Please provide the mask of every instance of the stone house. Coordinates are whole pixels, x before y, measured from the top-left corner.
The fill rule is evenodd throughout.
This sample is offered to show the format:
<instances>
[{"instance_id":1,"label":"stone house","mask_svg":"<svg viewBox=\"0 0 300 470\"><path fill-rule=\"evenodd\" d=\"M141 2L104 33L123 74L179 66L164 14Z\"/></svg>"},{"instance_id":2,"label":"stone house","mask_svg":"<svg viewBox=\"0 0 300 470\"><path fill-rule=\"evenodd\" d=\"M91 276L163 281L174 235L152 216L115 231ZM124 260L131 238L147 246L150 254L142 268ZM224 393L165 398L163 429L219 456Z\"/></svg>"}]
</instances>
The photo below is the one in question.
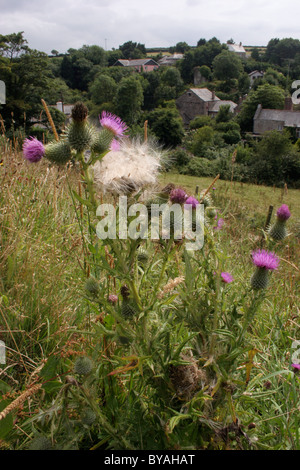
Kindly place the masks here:
<instances>
[{"instance_id":1,"label":"stone house","mask_svg":"<svg viewBox=\"0 0 300 470\"><path fill-rule=\"evenodd\" d=\"M285 109L263 109L259 103L253 121L253 133L260 135L265 132L273 130L282 131L286 128L292 128L295 133L295 137L300 138L300 111L293 111L293 107L291 98L286 98Z\"/></svg>"},{"instance_id":2,"label":"stone house","mask_svg":"<svg viewBox=\"0 0 300 470\"><path fill-rule=\"evenodd\" d=\"M241 41L239 44L235 44L227 43L227 47L229 51L236 53L240 58L246 58L246 51L242 45Z\"/></svg>"},{"instance_id":3,"label":"stone house","mask_svg":"<svg viewBox=\"0 0 300 470\"><path fill-rule=\"evenodd\" d=\"M150 72L159 68L159 64L155 61L152 59L147 58L143 59L127 59L129 60L121 59L117 60L113 65L113 66L117 66L130 67L134 69L138 72Z\"/></svg>"},{"instance_id":4,"label":"stone house","mask_svg":"<svg viewBox=\"0 0 300 470\"><path fill-rule=\"evenodd\" d=\"M264 74L262 71L255 70L253 71L248 74L250 81L250 87L252 87L254 82L257 78L263 78Z\"/></svg>"},{"instance_id":5,"label":"stone house","mask_svg":"<svg viewBox=\"0 0 300 470\"><path fill-rule=\"evenodd\" d=\"M159 66L171 66L176 65L176 63L184 58L184 54L180 53L175 53L172 55L165 55L160 59L158 61Z\"/></svg>"},{"instance_id":6,"label":"stone house","mask_svg":"<svg viewBox=\"0 0 300 470\"><path fill-rule=\"evenodd\" d=\"M182 118L185 125L189 125L190 121L197 116L202 115L211 116L215 117L219 110L222 105L230 105L230 111L234 113L238 105L232 101L226 100L221 100L216 96L214 91L210 91L209 89L205 88L191 88L188 90L176 100L176 105Z\"/></svg>"}]
</instances>

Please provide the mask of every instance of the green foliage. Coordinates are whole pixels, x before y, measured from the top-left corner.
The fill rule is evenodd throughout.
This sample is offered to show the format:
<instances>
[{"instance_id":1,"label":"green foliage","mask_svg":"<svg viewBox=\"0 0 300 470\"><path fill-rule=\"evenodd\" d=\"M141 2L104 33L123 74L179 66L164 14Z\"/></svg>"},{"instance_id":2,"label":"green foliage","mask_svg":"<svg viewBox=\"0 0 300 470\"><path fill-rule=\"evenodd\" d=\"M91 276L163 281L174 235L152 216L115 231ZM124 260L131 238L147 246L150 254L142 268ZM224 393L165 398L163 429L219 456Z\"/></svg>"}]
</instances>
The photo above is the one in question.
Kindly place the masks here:
<instances>
[{"instance_id":1,"label":"green foliage","mask_svg":"<svg viewBox=\"0 0 300 470\"><path fill-rule=\"evenodd\" d=\"M229 51L223 51L215 57L212 63L213 71L214 75L217 79L227 81L233 79L238 78L242 72L243 68L241 60L238 56L233 53Z\"/></svg>"},{"instance_id":2,"label":"green foliage","mask_svg":"<svg viewBox=\"0 0 300 470\"><path fill-rule=\"evenodd\" d=\"M146 52L145 45L138 43L130 41L128 41L121 45L120 44L119 49L122 53L122 58L127 59L137 59L142 58L145 56Z\"/></svg>"},{"instance_id":3,"label":"green foliage","mask_svg":"<svg viewBox=\"0 0 300 470\"><path fill-rule=\"evenodd\" d=\"M162 143L166 146L170 147L174 147L180 144L184 136L184 130L181 117L174 103L171 102L164 107L159 107L147 114L147 118L149 123L150 128L158 139Z\"/></svg>"},{"instance_id":4,"label":"green foliage","mask_svg":"<svg viewBox=\"0 0 300 470\"><path fill-rule=\"evenodd\" d=\"M119 85L116 93L114 102L116 111L121 118L130 124L136 123L142 108L143 100L143 87L141 81L138 76L131 75L122 79Z\"/></svg>"},{"instance_id":5,"label":"green foliage","mask_svg":"<svg viewBox=\"0 0 300 470\"><path fill-rule=\"evenodd\" d=\"M281 133L277 131L271 131L265 133L262 139L257 143L255 155L251 167L257 181L266 184L284 185L285 183L298 185L300 180L300 155L294 148L289 137L288 132Z\"/></svg>"},{"instance_id":6,"label":"green foliage","mask_svg":"<svg viewBox=\"0 0 300 470\"><path fill-rule=\"evenodd\" d=\"M91 99L95 105L101 105L107 102L112 102L115 96L117 88L117 84L113 78L109 76L104 74L100 74L95 77L94 81L90 84L89 89Z\"/></svg>"},{"instance_id":7,"label":"green foliage","mask_svg":"<svg viewBox=\"0 0 300 470\"><path fill-rule=\"evenodd\" d=\"M256 111L258 105L261 104L263 108L272 109L282 109L284 105L285 94L283 89L277 86L272 85L268 83L258 86L256 90L251 90L248 96L244 101L237 119L240 124L243 131L253 131L253 118Z\"/></svg>"},{"instance_id":8,"label":"green foliage","mask_svg":"<svg viewBox=\"0 0 300 470\"><path fill-rule=\"evenodd\" d=\"M196 129L200 128L204 126L213 126L214 121L212 117L204 115L198 115L200 116L196 116L193 120L190 121L189 125L190 129Z\"/></svg>"},{"instance_id":9,"label":"green foliage","mask_svg":"<svg viewBox=\"0 0 300 470\"><path fill-rule=\"evenodd\" d=\"M192 153L196 155L197 156L202 156L204 148L212 143L214 135L214 131L212 127L210 126L204 126L200 128L194 133L191 148Z\"/></svg>"}]
</instances>

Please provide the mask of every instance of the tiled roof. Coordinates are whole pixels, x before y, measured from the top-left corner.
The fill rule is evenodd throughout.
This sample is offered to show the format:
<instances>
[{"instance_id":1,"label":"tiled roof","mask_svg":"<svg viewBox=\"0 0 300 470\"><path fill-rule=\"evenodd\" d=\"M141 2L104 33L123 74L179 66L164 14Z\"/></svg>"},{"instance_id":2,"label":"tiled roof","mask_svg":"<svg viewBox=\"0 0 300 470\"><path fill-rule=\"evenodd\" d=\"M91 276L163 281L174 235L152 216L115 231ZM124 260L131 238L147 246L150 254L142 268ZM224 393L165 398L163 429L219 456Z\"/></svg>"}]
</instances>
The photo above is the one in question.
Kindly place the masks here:
<instances>
[{"instance_id":1,"label":"tiled roof","mask_svg":"<svg viewBox=\"0 0 300 470\"><path fill-rule=\"evenodd\" d=\"M207 101L218 100L220 99L216 96L213 96L213 92L206 88L192 88L187 91L191 91L194 93L200 98L204 101Z\"/></svg>"},{"instance_id":2,"label":"tiled roof","mask_svg":"<svg viewBox=\"0 0 300 470\"><path fill-rule=\"evenodd\" d=\"M133 66L152 65L158 65L153 59L145 58L143 59L127 59L129 60L121 59L117 60L115 64L120 63L124 66Z\"/></svg>"},{"instance_id":3,"label":"tiled roof","mask_svg":"<svg viewBox=\"0 0 300 470\"><path fill-rule=\"evenodd\" d=\"M235 52L244 53L246 52L244 48L241 44L227 44L227 46L229 50L230 51Z\"/></svg>"},{"instance_id":4,"label":"tiled roof","mask_svg":"<svg viewBox=\"0 0 300 470\"><path fill-rule=\"evenodd\" d=\"M230 105L230 111L233 112L234 112L234 110L237 106L237 104L232 101L228 100L219 100L212 102L212 103L209 109L211 113L212 112L216 112L217 113L220 109L221 106Z\"/></svg>"},{"instance_id":5,"label":"tiled roof","mask_svg":"<svg viewBox=\"0 0 300 470\"><path fill-rule=\"evenodd\" d=\"M287 110L269 109L265 109L261 108L259 112L259 108L255 115L254 119L274 121L283 122L286 127L300 127L300 112Z\"/></svg>"}]
</instances>

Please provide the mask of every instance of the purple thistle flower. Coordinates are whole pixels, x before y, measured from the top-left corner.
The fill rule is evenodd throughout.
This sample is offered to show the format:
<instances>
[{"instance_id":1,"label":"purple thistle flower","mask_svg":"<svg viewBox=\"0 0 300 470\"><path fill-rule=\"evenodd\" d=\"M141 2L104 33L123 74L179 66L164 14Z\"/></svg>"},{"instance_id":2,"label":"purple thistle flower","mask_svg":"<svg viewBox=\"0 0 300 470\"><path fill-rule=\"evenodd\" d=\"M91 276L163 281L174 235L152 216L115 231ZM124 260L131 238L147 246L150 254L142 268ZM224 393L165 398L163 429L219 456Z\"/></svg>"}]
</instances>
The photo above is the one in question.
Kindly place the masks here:
<instances>
[{"instance_id":1,"label":"purple thistle flower","mask_svg":"<svg viewBox=\"0 0 300 470\"><path fill-rule=\"evenodd\" d=\"M259 268L263 268L267 270L275 270L277 269L279 264L279 260L277 256L273 253L267 251L263 249L259 249L255 251L252 254L253 263Z\"/></svg>"},{"instance_id":2,"label":"purple thistle flower","mask_svg":"<svg viewBox=\"0 0 300 470\"><path fill-rule=\"evenodd\" d=\"M292 367L297 370L300 370L300 364L291 364Z\"/></svg>"},{"instance_id":3,"label":"purple thistle flower","mask_svg":"<svg viewBox=\"0 0 300 470\"><path fill-rule=\"evenodd\" d=\"M225 222L223 218L221 218L217 220L217 226L214 227L214 230L221 230L221 229L223 226Z\"/></svg>"},{"instance_id":4,"label":"purple thistle flower","mask_svg":"<svg viewBox=\"0 0 300 470\"><path fill-rule=\"evenodd\" d=\"M24 158L32 163L34 163L40 161L44 155L45 151L44 145L36 138L35 137L26 138L23 144L23 154Z\"/></svg>"},{"instance_id":5,"label":"purple thistle flower","mask_svg":"<svg viewBox=\"0 0 300 470\"><path fill-rule=\"evenodd\" d=\"M221 274L222 280L226 283L230 283L234 280L231 274L227 272L222 272Z\"/></svg>"},{"instance_id":6,"label":"purple thistle flower","mask_svg":"<svg viewBox=\"0 0 300 470\"><path fill-rule=\"evenodd\" d=\"M170 201L173 203L183 204L186 201L188 197L186 193L183 189L179 188L174 188L170 193Z\"/></svg>"},{"instance_id":7,"label":"purple thistle flower","mask_svg":"<svg viewBox=\"0 0 300 470\"><path fill-rule=\"evenodd\" d=\"M108 301L113 304L117 303L118 300L118 296L113 294L110 294L108 298Z\"/></svg>"},{"instance_id":8,"label":"purple thistle flower","mask_svg":"<svg viewBox=\"0 0 300 470\"><path fill-rule=\"evenodd\" d=\"M190 205L193 207L191 208L196 208L196 207L199 203L199 201L195 198L193 196L189 196L185 201L185 204Z\"/></svg>"},{"instance_id":9,"label":"purple thistle flower","mask_svg":"<svg viewBox=\"0 0 300 470\"><path fill-rule=\"evenodd\" d=\"M115 151L116 152L120 150L120 143L115 139L113 139L111 143L110 148L111 151Z\"/></svg>"},{"instance_id":10,"label":"purple thistle flower","mask_svg":"<svg viewBox=\"0 0 300 470\"><path fill-rule=\"evenodd\" d=\"M100 118L100 122L101 126L112 132L114 135L119 137L123 136L125 132L128 128L126 124L117 116L111 113L104 111L103 111L101 116Z\"/></svg>"},{"instance_id":11,"label":"purple thistle flower","mask_svg":"<svg viewBox=\"0 0 300 470\"><path fill-rule=\"evenodd\" d=\"M289 219L291 215L291 213L287 205L286 204L282 204L280 208L278 209L276 214L277 214L278 219L282 221L285 221Z\"/></svg>"}]
</instances>

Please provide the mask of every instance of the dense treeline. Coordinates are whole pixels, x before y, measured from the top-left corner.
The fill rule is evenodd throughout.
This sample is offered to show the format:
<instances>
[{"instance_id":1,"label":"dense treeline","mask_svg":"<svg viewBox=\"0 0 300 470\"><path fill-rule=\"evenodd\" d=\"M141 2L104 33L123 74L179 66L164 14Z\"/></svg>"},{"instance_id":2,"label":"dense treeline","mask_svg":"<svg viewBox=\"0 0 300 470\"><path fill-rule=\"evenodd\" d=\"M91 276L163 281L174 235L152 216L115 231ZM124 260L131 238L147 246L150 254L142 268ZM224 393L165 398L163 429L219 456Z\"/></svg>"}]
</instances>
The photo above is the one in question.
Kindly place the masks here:
<instances>
[{"instance_id":1,"label":"dense treeline","mask_svg":"<svg viewBox=\"0 0 300 470\"><path fill-rule=\"evenodd\" d=\"M0 79L6 83L6 104L0 107L0 111L7 136L11 137L17 134L40 135L48 125L41 103L41 97L51 106L61 99L64 103L73 103L80 100L88 106L91 118L96 122L102 110L107 110L117 114L129 124L133 134L142 133L144 120L148 120L150 133L169 148L182 147L175 149L175 163L180 171L195 174L209 174L218 171L225 177L232 174L241 180L280 184L284 181L293 184L299 179L299 146L293 134L288 135L290 157L286 159L286 150L282 157L288 167L278 175L272 170L262 172L262 166L258 163L259 145L246 135L252 132L253 117L258 104L268 108L283 108L285 96L291 93L292 82L300 76L300 42L297 38L271 39L265 48L251 48L249 57L242 59L233 53L215 37L209 40L200 39L195 47L181 41L169 49L169 53L179 52L185 55L173 67L162 66L157 71L137 73L126 67L113 66L118 59L137 59L151 56L145 45L130 41L109 52L96 45L84 45L78 49L69 49L65 54L53 49L51 57L40 51L30 49L22 32L4 36L0 34ZM239 102L243 97L243 103L237 117L222 108L216 120L201 118L192 123L189 129L185 129L175 103L176 98L193 85L195 68L200 72L205 87L216 91L219 98ZM53 120L59 129L64 123L64 115L52 107ZM264 71L264 78L257 79L250 89L249 73L254 70ZM235 173L231 168L232 152L238 147L239 158L235 161ZM152 51L152 58L157 61L166 51ZM36 127L37 123L43 126L42 130ZM286 134L278 137L283 140Z\"/></svg>"}]
</instances>

